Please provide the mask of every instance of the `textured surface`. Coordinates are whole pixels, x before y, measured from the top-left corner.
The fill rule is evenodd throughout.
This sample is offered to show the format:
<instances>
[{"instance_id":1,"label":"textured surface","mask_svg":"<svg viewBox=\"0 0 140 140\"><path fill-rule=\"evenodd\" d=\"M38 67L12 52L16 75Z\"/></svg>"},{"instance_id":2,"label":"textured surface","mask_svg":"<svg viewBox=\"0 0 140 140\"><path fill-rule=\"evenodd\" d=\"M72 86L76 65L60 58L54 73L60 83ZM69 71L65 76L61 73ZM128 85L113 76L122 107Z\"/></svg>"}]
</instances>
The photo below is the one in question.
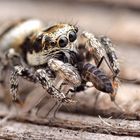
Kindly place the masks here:
<instances>
[{"instance_id":1,"label":"textured surface","mask_svg":"<svg viewBox=\"0 0 140 140\"><path fill-rule=\"evenodd\" d=\"M110 139L121 140L137 140L138 138L123 136L123 137L107 135L105 134L99 134L86 132L82 132L70 130L65 129L61 128L50 127L46 126L39 126L26 123L12 122L8 122L0 131L0 138L3 139L13 139L17 140L22 139L28 139L32 140L32 139L36 140L49 139L53 139L60 140L64 139L73 140L87 140L102 139L106 140Z\"/></svg>"}]
</instances>

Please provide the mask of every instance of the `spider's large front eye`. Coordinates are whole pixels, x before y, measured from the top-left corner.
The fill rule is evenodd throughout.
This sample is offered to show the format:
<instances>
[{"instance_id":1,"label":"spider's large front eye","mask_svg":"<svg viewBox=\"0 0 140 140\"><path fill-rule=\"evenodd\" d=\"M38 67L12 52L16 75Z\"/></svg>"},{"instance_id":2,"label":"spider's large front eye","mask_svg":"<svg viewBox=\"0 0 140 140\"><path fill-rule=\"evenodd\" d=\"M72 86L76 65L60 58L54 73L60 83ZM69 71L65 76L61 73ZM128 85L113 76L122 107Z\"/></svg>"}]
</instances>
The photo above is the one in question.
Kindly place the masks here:
<instances>
[{"instance_id":1,"label":"spider's large front eye","mask_svg":"<svg viewBox=\"0 0 140 140\"><path fill-rule=\"evenodd\" d=\"M76 40L77 36L77 35L74 31L70 31L72 32L69 32L69 40L70 42L74 42Z\"/></svg>"},{"instance_id":2,"label":"spider's large front eye","mask_svg":"<svg viewBox=\"0 0 140 140\"><path fill-rule=\"evenodd\" d=\"M59 43L59 46L63 48L63 47L67 46L68 42L68 39L65 37L61 37L59 40L58 45Z\"/></svg>"}]
</instances>

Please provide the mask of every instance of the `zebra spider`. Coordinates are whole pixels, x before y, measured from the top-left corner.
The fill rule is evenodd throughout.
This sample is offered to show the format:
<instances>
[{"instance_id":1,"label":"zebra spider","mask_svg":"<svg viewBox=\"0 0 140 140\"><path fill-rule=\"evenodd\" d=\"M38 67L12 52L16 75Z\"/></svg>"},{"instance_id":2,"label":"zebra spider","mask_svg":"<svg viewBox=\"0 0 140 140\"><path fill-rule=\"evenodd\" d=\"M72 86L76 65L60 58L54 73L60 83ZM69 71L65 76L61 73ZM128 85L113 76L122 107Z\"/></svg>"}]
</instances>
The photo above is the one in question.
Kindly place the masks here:
<instances>
[{"instance_id":1,"label":"zebra spider","mask_svg":"<svg viewBox=\"0 0 140 140\"><path fill-rule=\"evenodd\" d=\"M28 20L23 20L11 25L3 31L0 35L1 62L1 74L4 73L4 68L7 67L12 68L12 73L10 79L10 92L14 101L17 99L19 82L17 77L21 77L25 79L34 83L39 83L46 91L49 94L55 98L59 101L69 103L74 101L71 98L67 97L67 93L72 90L68 90L66 94L62 92L61 87L66 84L73 88L73 91L78 91L82 86L85 87L87 82L91 82L96 89L103 92L109 93L113 101L115 96L118 83L118 81L116 80L119 73L119 66L115 52L111 43L109 39L105 37L101 37L97 38L92 34L87 32L83 32L78 39L78 28L75 26L70 24L60 23L51 26L45 29L43 24L41 21L34 19ZM105 60L113 73L113 80L110 79L103 70L102 71L99 67L103 60ZM54 85L56 78L60 79L58 83ZM96 61L94 66L90 61L92 60ZM3 65L3 60L7 62ZM4 81L4 78L1 79Z\"/></svg>"}]
</instances>

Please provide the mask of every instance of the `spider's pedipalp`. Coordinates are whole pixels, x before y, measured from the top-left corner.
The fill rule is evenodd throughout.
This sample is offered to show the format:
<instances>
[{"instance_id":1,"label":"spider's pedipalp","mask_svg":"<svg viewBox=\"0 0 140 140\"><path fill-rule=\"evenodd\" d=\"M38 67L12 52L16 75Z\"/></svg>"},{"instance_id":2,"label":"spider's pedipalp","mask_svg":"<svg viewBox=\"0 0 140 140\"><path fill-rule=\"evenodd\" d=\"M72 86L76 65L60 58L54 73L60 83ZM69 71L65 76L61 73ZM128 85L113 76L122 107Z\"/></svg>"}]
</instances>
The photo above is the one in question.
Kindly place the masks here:
<instances>
[{"instance_id":1,"label":"spider's pedipalp","mask_svg":"<svg viewBox=\"0 0 140 140\"><path fill-rule=\"evenodd\" d=\"M72 64L67 63L63 63L62 61L55 59L51 58L53 59L48 60L48 64L51 69L55 71L60 75L62 79L64 79L74 86L77 86L81 84L81 78L76 68L71 65Z\"/></svg>"}]
</instances>

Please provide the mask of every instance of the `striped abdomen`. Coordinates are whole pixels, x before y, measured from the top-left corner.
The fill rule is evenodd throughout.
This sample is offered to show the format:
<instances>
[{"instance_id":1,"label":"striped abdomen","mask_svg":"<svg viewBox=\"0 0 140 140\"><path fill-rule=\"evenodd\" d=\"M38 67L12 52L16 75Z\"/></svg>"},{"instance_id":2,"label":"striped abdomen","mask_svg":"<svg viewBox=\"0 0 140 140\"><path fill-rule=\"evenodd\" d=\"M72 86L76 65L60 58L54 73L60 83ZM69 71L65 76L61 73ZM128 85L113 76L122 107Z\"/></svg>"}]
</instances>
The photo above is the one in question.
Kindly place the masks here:
<instances>
[{"instance_id":1,"label":"striped abdomen","mask_svg":"<svg viewBox=\"0 0 140 140\"><path fill-rule=\"evenodd\" d=\"M81 68L83 69L81 69L82 77L84 80L92 82L96 89L100 90L101 91L109 93L113 93L113 89L112 84L110 80L105 74L105 73L95 66L91 65L93 64L86 63L88 64L84 64Z\"/></svg>"},{"instance_id":2,"label":"striped abdomen","mask_svg":"<svg viewBox=\"0 0 140 140\"><path fill-rule=\"evenodd\" d=\"M10 25L2 31L0 33L0 48L3 52L4 51L10 48L14 48L17 51L21 50L20 49L20 47L24 41L27 37L28 36L31 34L36 32L41 29L43 25L41 21L39 20L34 19L31 19L27 20L22 20L16 23L14 23Z\"/></svg>"}]
</instances>

